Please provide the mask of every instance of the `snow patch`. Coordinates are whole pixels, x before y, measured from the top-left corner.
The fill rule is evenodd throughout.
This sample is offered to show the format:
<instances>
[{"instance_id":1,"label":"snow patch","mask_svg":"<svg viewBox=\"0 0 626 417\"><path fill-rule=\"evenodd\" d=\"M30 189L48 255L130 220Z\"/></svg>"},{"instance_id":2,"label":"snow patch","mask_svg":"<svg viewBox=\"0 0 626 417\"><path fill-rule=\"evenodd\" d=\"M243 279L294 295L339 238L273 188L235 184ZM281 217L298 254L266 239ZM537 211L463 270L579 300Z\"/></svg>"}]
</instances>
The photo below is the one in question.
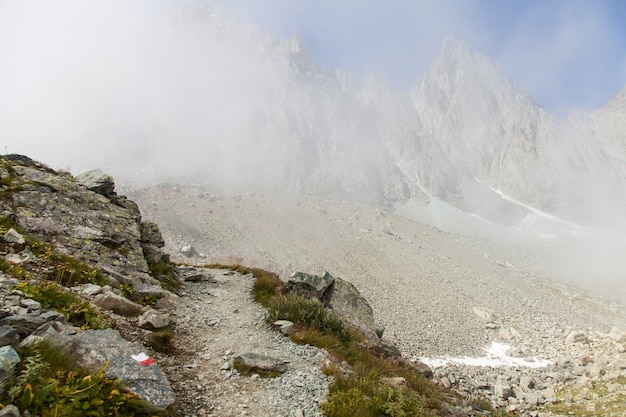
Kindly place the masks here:
<instances>
[{"instance_id":1,"label":"snow patch","mask_svg":"<svg viewBox=\"0 0 626 417\"><path fill-rule=\"evenodd\" d=\"M524 208L534 215L535 221L539 219L546 220L554 224L568 228L567 233L571 236L587 236L589 232L590 228L561 218L547 212L538 209L513 198L509 196L502 191L490 186L483 181L475 177L475 181L487 187L501 198L506 201ZM521 226L523 222L532 222L534 218L530 215L520 223Z\"/></svg>"},{"instance_id":2,"label":"snow patch","mask_svg":"<svg viewBox=\"0 0 626 417\"><path fill-rule=\"evenodd\" d=\"M519 358L508 356L506 352L512 347L498 342L492 342L490 346L483 349L486 353L485 356L476 358L468 357L462 357L452 358L448 357L432 358L420 358L419 360L432 368L437 368L446 366L450 364L454 364L479 367L490 367L494 368L503 367L513 367L542 368L552 365L552 361L533 358Z\"/></svg>"}]
</instances>

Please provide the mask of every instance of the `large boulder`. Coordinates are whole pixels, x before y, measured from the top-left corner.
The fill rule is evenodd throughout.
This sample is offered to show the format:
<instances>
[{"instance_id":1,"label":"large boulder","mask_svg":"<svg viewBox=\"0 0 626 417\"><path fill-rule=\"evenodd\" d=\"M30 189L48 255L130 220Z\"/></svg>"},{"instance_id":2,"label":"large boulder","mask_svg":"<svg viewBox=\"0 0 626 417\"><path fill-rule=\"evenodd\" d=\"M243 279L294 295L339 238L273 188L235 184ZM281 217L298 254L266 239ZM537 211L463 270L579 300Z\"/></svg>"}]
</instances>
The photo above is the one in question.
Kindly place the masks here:
<instances>
[{"instance_id":1,"label":"large boulder","mask_svg":"<svg viewBox=\"0 0 626 417\"><path fill-rule=\"evenodd\" d=\"M324 304L331 309L333 313L343 321L346 326L355 328L361 332L369 341L377 344L379 340L377 333L377 326L375 322L372 308L364 297L360 293L354 285L347 281L335 276L333 284L329 288L323 298Z\"/></svg>"},{"instance_id":2,"label":"large boulder","mask_svg":"<svg viewBox=\"0 0 626 417\"><path fill-rule=\"evenodd\" d=\"M89 330L78 333L71 337L70 350L80 365L93 371L100 370L108 361L108 367L106 373L109 378L120 379L130 390L149 403L159 409L165 409L175 402L175 395L166 376L154 361L139 361L132 357L141 355L143 349L141 345L129 342L121 336L117 330L107 329L105 330Z\"/></svg>"},{"instance_id":3,"label":"large boulder","mask_svg":"<svg viewBox=\"0 0 626 417\"><path fill-rule=\"evenodd\" d=\"M399 356L400 352L394 345L382 340L378 333L382 334L380 327L374 320L373 310L367 301L360 293L355 286L345 280L333 276L327 272L322 275L314 275L296 271L284 285L283 292L293 294L307 298L317 298L339 318L346 327L356 329L364 336L366 343L378 352L386 356Z\"/></svg>"}]
</instances>

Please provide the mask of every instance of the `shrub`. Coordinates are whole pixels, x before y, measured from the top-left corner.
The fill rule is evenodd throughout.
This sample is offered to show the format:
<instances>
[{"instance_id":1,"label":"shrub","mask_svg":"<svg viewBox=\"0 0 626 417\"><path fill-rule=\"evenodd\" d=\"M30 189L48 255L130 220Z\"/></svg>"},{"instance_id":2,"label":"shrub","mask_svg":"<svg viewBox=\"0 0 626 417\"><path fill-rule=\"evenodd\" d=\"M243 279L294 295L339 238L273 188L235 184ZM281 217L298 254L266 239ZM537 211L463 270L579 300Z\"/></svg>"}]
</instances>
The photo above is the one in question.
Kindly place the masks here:
<instances>
[{"instance_id":1,"label":"shrub","mask_svg":"<svg viewBox=\"0 0 626 417\"><path fill-rule=\"evenodd\" d=\"M173 344L174 331L171 324L152 333L148 336L147 340L147 344L157 352L166 353L171 353L175 351L175 348Z\"/></svg>"},{"instance_id":2,"label":"shrub","mask_svg":"<svg viewBox=\"0 0 626 417\"><path fill-rule=\"evenodd\" d=\"M270 323L280 319L288 320L304 329L314 329L323 334L334 336L343 343L349 343L352 339L352 334L344 328L343 324L340 319L329 313L321 302L316 299L308 299L290 294L288 295L279 295L270 299L267 306L268 311L267 320Z\"/></svg>"}]
</instances>

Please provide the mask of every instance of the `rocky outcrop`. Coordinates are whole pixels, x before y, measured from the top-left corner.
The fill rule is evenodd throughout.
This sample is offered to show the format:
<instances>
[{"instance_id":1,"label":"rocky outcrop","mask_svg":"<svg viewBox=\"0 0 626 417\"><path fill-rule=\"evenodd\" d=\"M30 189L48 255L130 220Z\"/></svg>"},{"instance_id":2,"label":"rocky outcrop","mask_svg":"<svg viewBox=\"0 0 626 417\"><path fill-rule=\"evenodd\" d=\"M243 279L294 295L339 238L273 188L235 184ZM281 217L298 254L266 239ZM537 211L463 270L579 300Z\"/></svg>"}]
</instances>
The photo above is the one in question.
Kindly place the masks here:
<instances>
[{"instance_id":1,"label":"rocky outcrop","mask_svg":"<svg viewBox=\"0 0 626 417\"><path fill-rule=\"evenodd\" d=\"M167 310L157 311L138 302L147 300L160 308L166 308L177 297L161 286L162 275L167 273L168 284L180 282L176 269L161 250L164 243L157 225L149 222L142 223L139 209L135 203L115 193L113 178L98 170L89 172L75 179L69 174L57 172L24 156L11 155L0 158L0 213L2 234L0 249L3 260L0 276L0 354L8 364L22 361L14 349L47 340L67 352L79 366L96 371L107 365L107 377L120 380L133 392L156 408L164 409L175 403L175 396L165 375L154 361L138 361L137 355L144 355L141 344L124 339L117 330L84 330L69 323L64 313L55 310L27 296L25 292L35 296L41 284L50 279L76 286L67 288L48 282L71 299L85 311L85 318L104 310L108 318L115 321L127 334L150 333L170 324ZM12 377L13 368L0 369L0 379ZM20 278L28 278L28 291L15 288L24 281ZM103 286L102 276L110 283ZM127 326L137 326L133 332Z\"/></svg>"},{"instance_id":2,"label":"rocky outcrop","mask_svg":"<svg viewBox=\"0 0 626 417\"><path fill-rule=\"evenodd\" d=\"M109 198L114 195L115 184L113 178L99 169L95 169L79 174L75 179L78 183L84 186L88 189Z\"/></svg>"},{"instance_id":3,"label":"rocky outcrop","mask_svg":"<svg viewBox=\"0 0 626 417\"><path fill-rule=\"evenodd\" d=\"M387 357L401 356L399 350L391 343L382 339L381 325L376 323L374 319L373 310L367 301L351 283L338 277L334 277L326 271L321 275L317 275L297 272L283 285L283 292L307 298L314 298L320 301L335 315L341 319L345 326L360 332L371 348ZM288 324L284 330L282 321L279 326L284 333L291 331Z\"/></svg>"},{"instance_id":4,"label":"rocky outcrop","mask_svg":"<svg viewBox=\"0 0 626 417\"><path fill-rule=\"evenodd\" d=\"M107 271L113 271L107 275L113 283L127 283L118 279L120 275L128 278L133 285L150 284L160 286L160 281L150 275L151 271L148 262L155 259L168 263L169 259L160 249L163 245L157 225L147 224L142 228L141 217L136 204L122 196L117 196L113 189L114 183L111 177L99 171L91 171L83 175L80 183L68 174L61 174L34 162L25 157L15 155L4 159L11 172L4 185L5 190L10 191L0 202L0 211L11 217L30 235L43 241L52 243L58 251L69 255ZM179 279L173 272L171 279Z\"/></svg>"}]
</instances>

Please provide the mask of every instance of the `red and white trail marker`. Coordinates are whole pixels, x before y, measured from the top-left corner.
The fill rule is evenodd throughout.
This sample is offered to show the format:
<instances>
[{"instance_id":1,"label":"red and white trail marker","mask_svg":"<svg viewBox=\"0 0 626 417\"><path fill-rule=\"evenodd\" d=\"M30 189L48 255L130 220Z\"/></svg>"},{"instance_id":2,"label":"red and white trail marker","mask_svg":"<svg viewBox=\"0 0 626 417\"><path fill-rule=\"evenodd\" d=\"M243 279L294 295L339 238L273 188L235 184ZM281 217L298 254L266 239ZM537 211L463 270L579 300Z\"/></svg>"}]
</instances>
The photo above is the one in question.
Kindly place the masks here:
<instances>
[{"instance_id":1,"label":"red and white trail marker","mask_svg":"<svg viewBox=\"0 0 626 417\"><path fill-rule=\"evenodd\" d=\"M155 363L154 359L148 356L143 352L140 353L136 355L131 355L132 359L136 360L138 362L143 365L150 365Z\"/></svg>"}]
</instances>

